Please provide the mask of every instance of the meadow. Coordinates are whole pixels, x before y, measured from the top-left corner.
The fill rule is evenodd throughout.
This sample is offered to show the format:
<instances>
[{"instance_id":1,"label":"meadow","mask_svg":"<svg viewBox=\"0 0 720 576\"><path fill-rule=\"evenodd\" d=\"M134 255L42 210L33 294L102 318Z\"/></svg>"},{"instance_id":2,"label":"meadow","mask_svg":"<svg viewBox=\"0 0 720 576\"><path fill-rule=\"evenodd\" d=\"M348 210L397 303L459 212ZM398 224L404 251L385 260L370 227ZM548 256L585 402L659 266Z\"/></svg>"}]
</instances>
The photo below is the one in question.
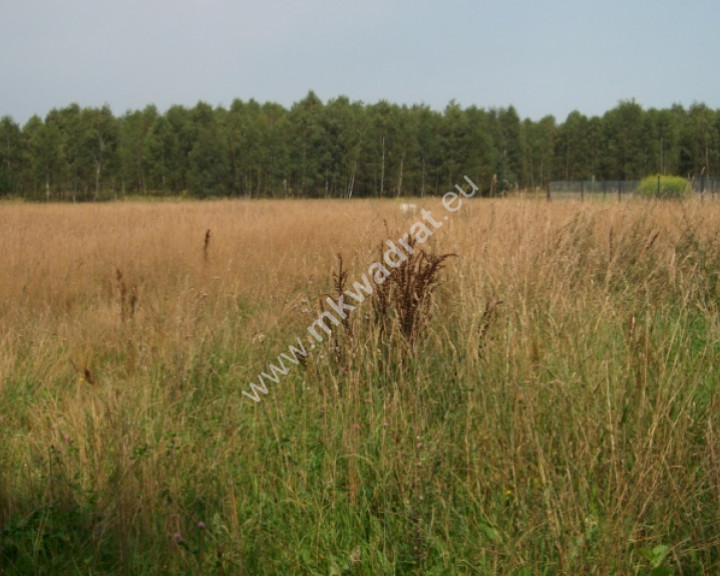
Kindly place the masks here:
<instances>
[{"instance_id":1,"label":"meadow","mask_svg":"<svg viewBox=\"0 0 720 576\"><path fill-rule=\"evenodd\" d=\"M402 306L367 301L256 402L241 393L322 312L321 301L338 292L341 261L350 286L377 259L380 244L403 235L418 217L402 215L393 200L142 202L72 205L0 204L0 575L491 574L716 574L720 568L720 321L720 205L695 201L605 203L507 198L466 200L423 247L443 260L411 333L403 329ZM435 214L444 213L438 199L417 200Z\"/></svg>"}]
</instances>

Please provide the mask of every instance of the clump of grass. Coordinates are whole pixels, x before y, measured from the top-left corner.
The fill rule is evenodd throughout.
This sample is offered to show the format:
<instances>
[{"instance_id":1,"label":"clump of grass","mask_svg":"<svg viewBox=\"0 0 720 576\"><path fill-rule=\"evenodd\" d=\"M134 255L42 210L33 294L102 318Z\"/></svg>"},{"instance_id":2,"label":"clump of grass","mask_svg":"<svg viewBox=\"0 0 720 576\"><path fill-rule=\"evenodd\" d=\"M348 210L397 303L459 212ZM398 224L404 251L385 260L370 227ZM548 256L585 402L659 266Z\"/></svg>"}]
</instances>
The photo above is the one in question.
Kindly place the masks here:
<instances>
[{"instance_id":1,"label":"clump of grass","mask_svg":"<svg viewBox=\"0 0 720 576\"><path fill-rule=\"evenodd\" d=\"M418 246L416 240L411 238L407 243L410 248L401 264L396 267L388 267L389 275L381 282L376 283L371 297L371 305L375 324L379 327L381 337L386 336L392 340L394 332L399 334L410 350L430 322L433 295L439 283L439 275L447 260L455 254L436 254ZM332 350L336 360L341 360L355 344L352 314L346 314L344 318L340 318L344 336L341 337L339 330L334 330ZM346 299L345 291L347 287L349 272L345 267L342 254L337 253L337 269L332 272L333 297L338 301L341 297ZM323 299L319 298L318 303L320 315L326 311ZM383 255L383 244L379 248L381 262Z\"/></svg>"},{"instance_id":2,"label":"clump of grass","mask_svg":"<svg viewBox=\"0 0 720 576\"><path fill-rule=\"evenodd\" d=\"M209 248L211 236L211 230L207 229L204 237L203 248L203 256L204 262L208 262L209 252Z\"/></svg>"},{"instance_id":3,"label":"clump of grass","mask_svg":"<svg viewBox=\"0 0 720 576\"><path fill-rule=\"evenodd\" d=\"M352 353L353 339L353 323L351 314L347 314L339 319L343 329L343 335L340 330L333 330L332 335L333 335L331 352L337 364L342 365L348 353ZM347 283L349 272L344 266L342 254L337 253L337 270L332 272L333 297L338 301L343 298ZM319 301L320 314L325 313L324 302L321 298Z\"/></svg>"},{"instance_id":4,"label":"clump of grass","mask_svg":"<svg viewBox=\"0 0 720 576\"><path fill-rule=\"evenodd\" d=\"M118 286L120 307L121 319L123 323L127 320L132 320L135 314L136 306L138 302L137 285L132 285L128 291L123 274L118 267L116 270L116 279Z\"/></svg>"},{"instance_id":5,"label":"clump of grass","mask_svg":"<svg viewBox=\"0 0 720 576\"><path fill-rule=\"evenodd\" d=\"M439 282L439 273L442 269L446 260L456 254L446 254L438 255L427 251L423 248L417 249L416 239L410 237L408 244L411 248L407 257L398 268L393 270L388 280L391 284L400 326L404 336L412 343L428 323L432 298Z\"/></svg>"},{"instance_id":6,"label":"clump of grass","mask_svg":"<svg viewBox=\"0 0 720 576\"><path fill-rule=\"evenodd\" d=\"M335 295L338 299L344 296L344 293L346 288L349 271L343 267L343 258L341 253L337 253L338 266L337 271L333 272L333 286ZM351 316L347 314L345 318L341 318L341 322L348 332L351 332Z\"/></svg>"},{"instance_id":7,"label":"clump of grass","mask_svg":"<svg viewBox=\"0 0 720 576\"><path fill-rule=\"evenodd\" d=\"M376 320L383 331L387 331L391 323L396 322L400 331L409 344L413 344L429 322L433 294L438 286L440 271L444 268L446 260L456 254L437 254L428 251L423 247L419 247L415 238L409 238L407 242L409 249L398 267L390 268L390 273L383 283L378 286L372 296L372 305ZM382 257L383 247L381 244L379 251Z\"/></svg>"}]
</instances>

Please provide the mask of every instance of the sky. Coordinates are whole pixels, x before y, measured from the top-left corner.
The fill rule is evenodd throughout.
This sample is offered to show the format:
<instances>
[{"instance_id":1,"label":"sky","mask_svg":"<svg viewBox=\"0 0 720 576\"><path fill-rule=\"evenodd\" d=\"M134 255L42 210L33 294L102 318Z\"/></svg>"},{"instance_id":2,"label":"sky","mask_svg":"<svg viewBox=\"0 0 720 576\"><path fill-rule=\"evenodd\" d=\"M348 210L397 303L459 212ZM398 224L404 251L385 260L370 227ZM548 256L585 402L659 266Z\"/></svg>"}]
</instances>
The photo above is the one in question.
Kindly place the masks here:
<instances>
[{"instance_id":1,"label":"sky","mask_svg":"<svg viewBox=\"0 0 720 576\"><path fill-rule=\"evenodd\" d=\"M350 2L341 0L5 0L0 3L0 117L8 115L22 126L34 113L44 118L50 110L76 103L83 107L109 106L116 116L154 104L162 112L176 104L192 107L199 101L228 108L234 99L276 102L288 108L312 91L324 102L342 96L371 105L383 99L398 104L422 104L441 111L453 100L463 107L498 108L514 106L521 117L537 120L548 114L562 122L575 109L588 116L599 116L624 100L634 100L645 109L702 103L720 109L720 76L717 59L720 54L720 3L716 0L491 0L366 0Z\"/></svg>"}]
</instances>

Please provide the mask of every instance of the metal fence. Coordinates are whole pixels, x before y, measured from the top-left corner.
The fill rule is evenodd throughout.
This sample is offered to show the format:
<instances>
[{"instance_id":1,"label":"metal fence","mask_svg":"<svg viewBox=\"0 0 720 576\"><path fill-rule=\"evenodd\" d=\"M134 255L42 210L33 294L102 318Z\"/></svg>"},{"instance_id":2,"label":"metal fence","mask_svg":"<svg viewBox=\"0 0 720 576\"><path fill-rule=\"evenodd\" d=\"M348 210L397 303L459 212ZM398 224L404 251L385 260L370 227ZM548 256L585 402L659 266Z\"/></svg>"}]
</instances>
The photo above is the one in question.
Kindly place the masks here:
<instances>
[{"instance_id":1,"label":"metal fence","mask_svg":"<svg viewBox=\"0 0 720 576\"><path fill-rule=\"evenodd\" d=\"M582 180L578 181L556 181L550 183L549 192L550 197L555 198L578 198L582 199L586 195L595 197L600 196L606 198L609 196L616 196L619 200L624 196L632 195L637 188L639 181L631 180Z\"/></svg>"},{"instance_id":2,"label":"metal fence","mask_svg":"<svg viewBox=\"0 0 720 576\"><path fill-rule=\"evenodd\" d=\"M695 193L703 194L720 195L720 177L696 177L691 179L692 187Z\"/></svg>"},{"instance_id":3,"label":"metal fence","mask_svg":"<svg viewBox=\"0 0 720 576\"><path fill-rule=\"evenodd\" d=\"M550 182L548 193L549 198L568 198L583 199L587 196L593 198L601 197L605 199L614 197L621 201L623 197L629 197L634 194L639 184L638 180L580 180L576 181L556 181ZM693 192L697 195L702 196L720 197L720 177L695 177L690 180Z\"/></svg>"}]
</instances>

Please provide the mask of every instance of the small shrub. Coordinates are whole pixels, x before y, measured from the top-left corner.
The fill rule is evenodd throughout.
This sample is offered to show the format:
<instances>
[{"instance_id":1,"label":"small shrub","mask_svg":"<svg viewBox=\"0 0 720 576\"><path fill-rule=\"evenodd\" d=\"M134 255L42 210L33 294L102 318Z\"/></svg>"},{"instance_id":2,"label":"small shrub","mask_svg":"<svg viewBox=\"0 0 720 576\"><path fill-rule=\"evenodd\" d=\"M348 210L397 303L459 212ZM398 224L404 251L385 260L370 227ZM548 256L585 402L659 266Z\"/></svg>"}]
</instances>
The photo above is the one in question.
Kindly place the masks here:
<instances>
[{"instance_id":1,"label":"small shrub","mask_svg":"<svg viewBox=\"0 0 720 576\"><path fill-rule=\"evenodd\" d=\"M640 183L637 190L638 194L647 198L674 199L686 198L690 195L691 191L690 185L687 179L676 176L653 175L645 177Z\"/></svg>"}]
</instances>

